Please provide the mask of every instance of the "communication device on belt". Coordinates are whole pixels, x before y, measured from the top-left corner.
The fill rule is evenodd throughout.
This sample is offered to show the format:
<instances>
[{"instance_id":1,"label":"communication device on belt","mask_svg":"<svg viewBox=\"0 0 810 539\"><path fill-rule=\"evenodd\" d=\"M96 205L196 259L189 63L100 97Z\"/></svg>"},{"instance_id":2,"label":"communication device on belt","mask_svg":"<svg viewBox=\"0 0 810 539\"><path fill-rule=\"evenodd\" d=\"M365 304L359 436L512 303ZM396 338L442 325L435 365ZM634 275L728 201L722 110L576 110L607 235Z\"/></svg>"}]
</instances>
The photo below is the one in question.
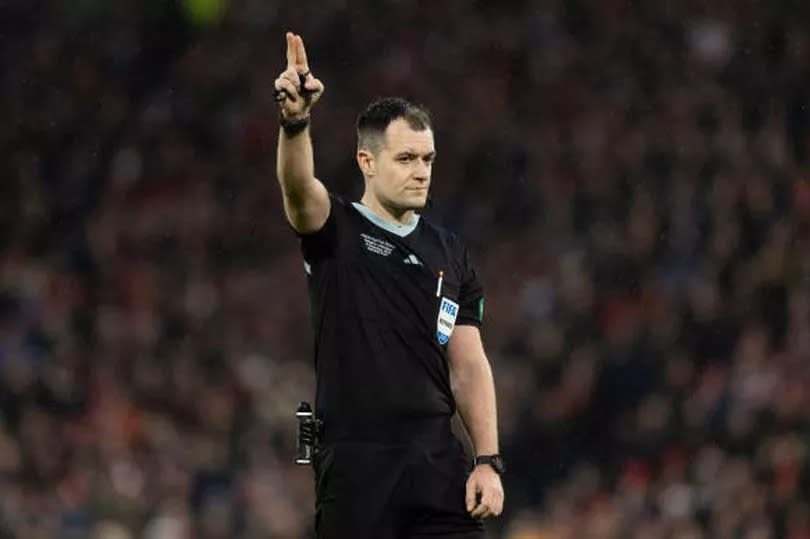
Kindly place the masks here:
<instances>
[{"instance_id":1,"label":"communication device on belt","mask_svg":"<svg viewBox=\"0 0 810 539\"><path fill-rule=\"evenodd\" d=\"M317 432L317 421L314 416L311 406L308 402L302 400L296 412L298 427L296 442L295 463L301 465L311 465L315 447Z\"/></svg>"}]
</instances>

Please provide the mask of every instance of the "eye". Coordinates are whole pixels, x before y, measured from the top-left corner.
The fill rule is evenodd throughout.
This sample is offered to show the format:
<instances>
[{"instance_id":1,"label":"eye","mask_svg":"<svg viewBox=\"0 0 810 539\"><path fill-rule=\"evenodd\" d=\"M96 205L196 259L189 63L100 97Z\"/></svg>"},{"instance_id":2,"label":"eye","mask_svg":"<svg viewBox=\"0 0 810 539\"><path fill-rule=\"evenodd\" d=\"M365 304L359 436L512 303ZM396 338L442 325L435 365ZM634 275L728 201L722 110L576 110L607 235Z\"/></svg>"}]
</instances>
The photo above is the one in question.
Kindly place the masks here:
<instances>
[{"instance_id":1,"label":"eye","mask_svg":"<svg viewBox=\"0 0 810 539\"><path fill-rule=\"evenodd\" d=\"M411 161L412 160L412 156L410 155L404 155L397 158L397 160L401 163L407 163Z\"/></svg>"}]
</instances>

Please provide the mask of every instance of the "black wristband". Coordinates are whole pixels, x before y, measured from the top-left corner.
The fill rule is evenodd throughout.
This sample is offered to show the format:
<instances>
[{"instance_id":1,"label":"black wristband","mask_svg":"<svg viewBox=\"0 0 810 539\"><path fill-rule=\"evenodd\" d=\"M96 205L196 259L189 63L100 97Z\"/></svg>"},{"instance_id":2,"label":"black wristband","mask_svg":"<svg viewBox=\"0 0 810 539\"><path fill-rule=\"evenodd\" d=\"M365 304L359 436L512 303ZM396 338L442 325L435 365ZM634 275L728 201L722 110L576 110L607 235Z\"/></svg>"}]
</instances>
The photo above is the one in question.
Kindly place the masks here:
<instances>
[{"instance_id":1,"label":"black wristband","mask_svg":"<svg viewBox=\"0 0 810 539\"><path fill-rule=\"evenodd\" d=\"M286 118L280 112L279 122L285 134L290 137L294 136L302 132L310 123L310 116L308 115L299 119L290 120Z\"/></svg>"},{"instance_id":2,"label":"black wristband","mask_svg":"<svg viewBox=\"0 0 810 539\"><path fill-rule=\"evenodd\" d=\"M503 459L500 454L494 454L492 455L479 455L475 457L475 465L484 464L488 464L494 469L497 474L502 475L505 471L505 467Z\"/></svg>"}]
</instances>

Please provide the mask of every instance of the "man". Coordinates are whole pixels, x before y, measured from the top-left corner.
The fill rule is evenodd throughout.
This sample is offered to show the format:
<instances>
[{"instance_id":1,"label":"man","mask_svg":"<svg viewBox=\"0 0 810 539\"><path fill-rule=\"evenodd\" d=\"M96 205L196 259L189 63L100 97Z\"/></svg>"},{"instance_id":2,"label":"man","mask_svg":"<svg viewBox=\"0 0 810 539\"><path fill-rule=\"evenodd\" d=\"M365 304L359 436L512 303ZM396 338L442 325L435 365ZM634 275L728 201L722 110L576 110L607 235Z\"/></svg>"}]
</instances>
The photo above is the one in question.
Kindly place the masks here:
<instances>
[{"instance_id":1,"label":"man","mask_svg":"<svg viewBox=\"0 0 810 539\"><path fill-rule=\"evenodd\" d=\"M498 451L494 382L479 333L483 309L482 290L461 241L415 213L426 205L435 150L428 111L398 98L373 102L358 120L357 162L365 179L365 192L360 202L349 204L329 192L314 175L313 152L309 131L310 111L325 89L310 71L302 37L287 32L287 69L275 80L275 94L281 108L277 169L287 219L300 238L308 279L314 325L317 382L315 413L324 422L314 463L316 482L316 530L319 538L372 539L432 537L483 538L482 519L500 515L503 499ZM476 451L476 465L471 466L451 429L451 417L458 408Z\"/></svg>"}]
</instances>

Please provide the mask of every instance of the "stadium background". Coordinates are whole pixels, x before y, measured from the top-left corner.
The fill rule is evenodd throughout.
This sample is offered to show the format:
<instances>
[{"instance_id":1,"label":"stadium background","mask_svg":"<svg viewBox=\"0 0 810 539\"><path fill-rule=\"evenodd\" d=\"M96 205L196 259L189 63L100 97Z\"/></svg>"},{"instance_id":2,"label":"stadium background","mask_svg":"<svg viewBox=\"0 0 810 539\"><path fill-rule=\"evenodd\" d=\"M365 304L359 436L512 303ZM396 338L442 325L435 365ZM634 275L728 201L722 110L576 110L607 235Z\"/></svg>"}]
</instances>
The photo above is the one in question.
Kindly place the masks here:
<instances>
[{"instance_id":1,"label":"stadium background","mask_svg":"<svg viewBox=\"0 0 810 539\"><path fill-rule=\"evenodd\" d=\"M353 162L355 114L376 95L405 95L433 109L438 151L430 215L468 238L487 288L484 337L497 380L502 448L508 459L505 515L489 525L492 538L810 538L808 454L810 407L810 185L807 173L810 60L809 7L800 1L450 1L90 0L7 0L0 4L0 174L0 538L302 538L310 536L313 484L308 470L291 465L294 405L312 394L311 345L303 268L295 239L285 223L273 168L278 112L270 97L273 79L284 66L284 30L293 29L305 38L312 67L328 88L313 118L318 175L337 192L358 196L362 182Z\"/></svg>"}]
</instances>

